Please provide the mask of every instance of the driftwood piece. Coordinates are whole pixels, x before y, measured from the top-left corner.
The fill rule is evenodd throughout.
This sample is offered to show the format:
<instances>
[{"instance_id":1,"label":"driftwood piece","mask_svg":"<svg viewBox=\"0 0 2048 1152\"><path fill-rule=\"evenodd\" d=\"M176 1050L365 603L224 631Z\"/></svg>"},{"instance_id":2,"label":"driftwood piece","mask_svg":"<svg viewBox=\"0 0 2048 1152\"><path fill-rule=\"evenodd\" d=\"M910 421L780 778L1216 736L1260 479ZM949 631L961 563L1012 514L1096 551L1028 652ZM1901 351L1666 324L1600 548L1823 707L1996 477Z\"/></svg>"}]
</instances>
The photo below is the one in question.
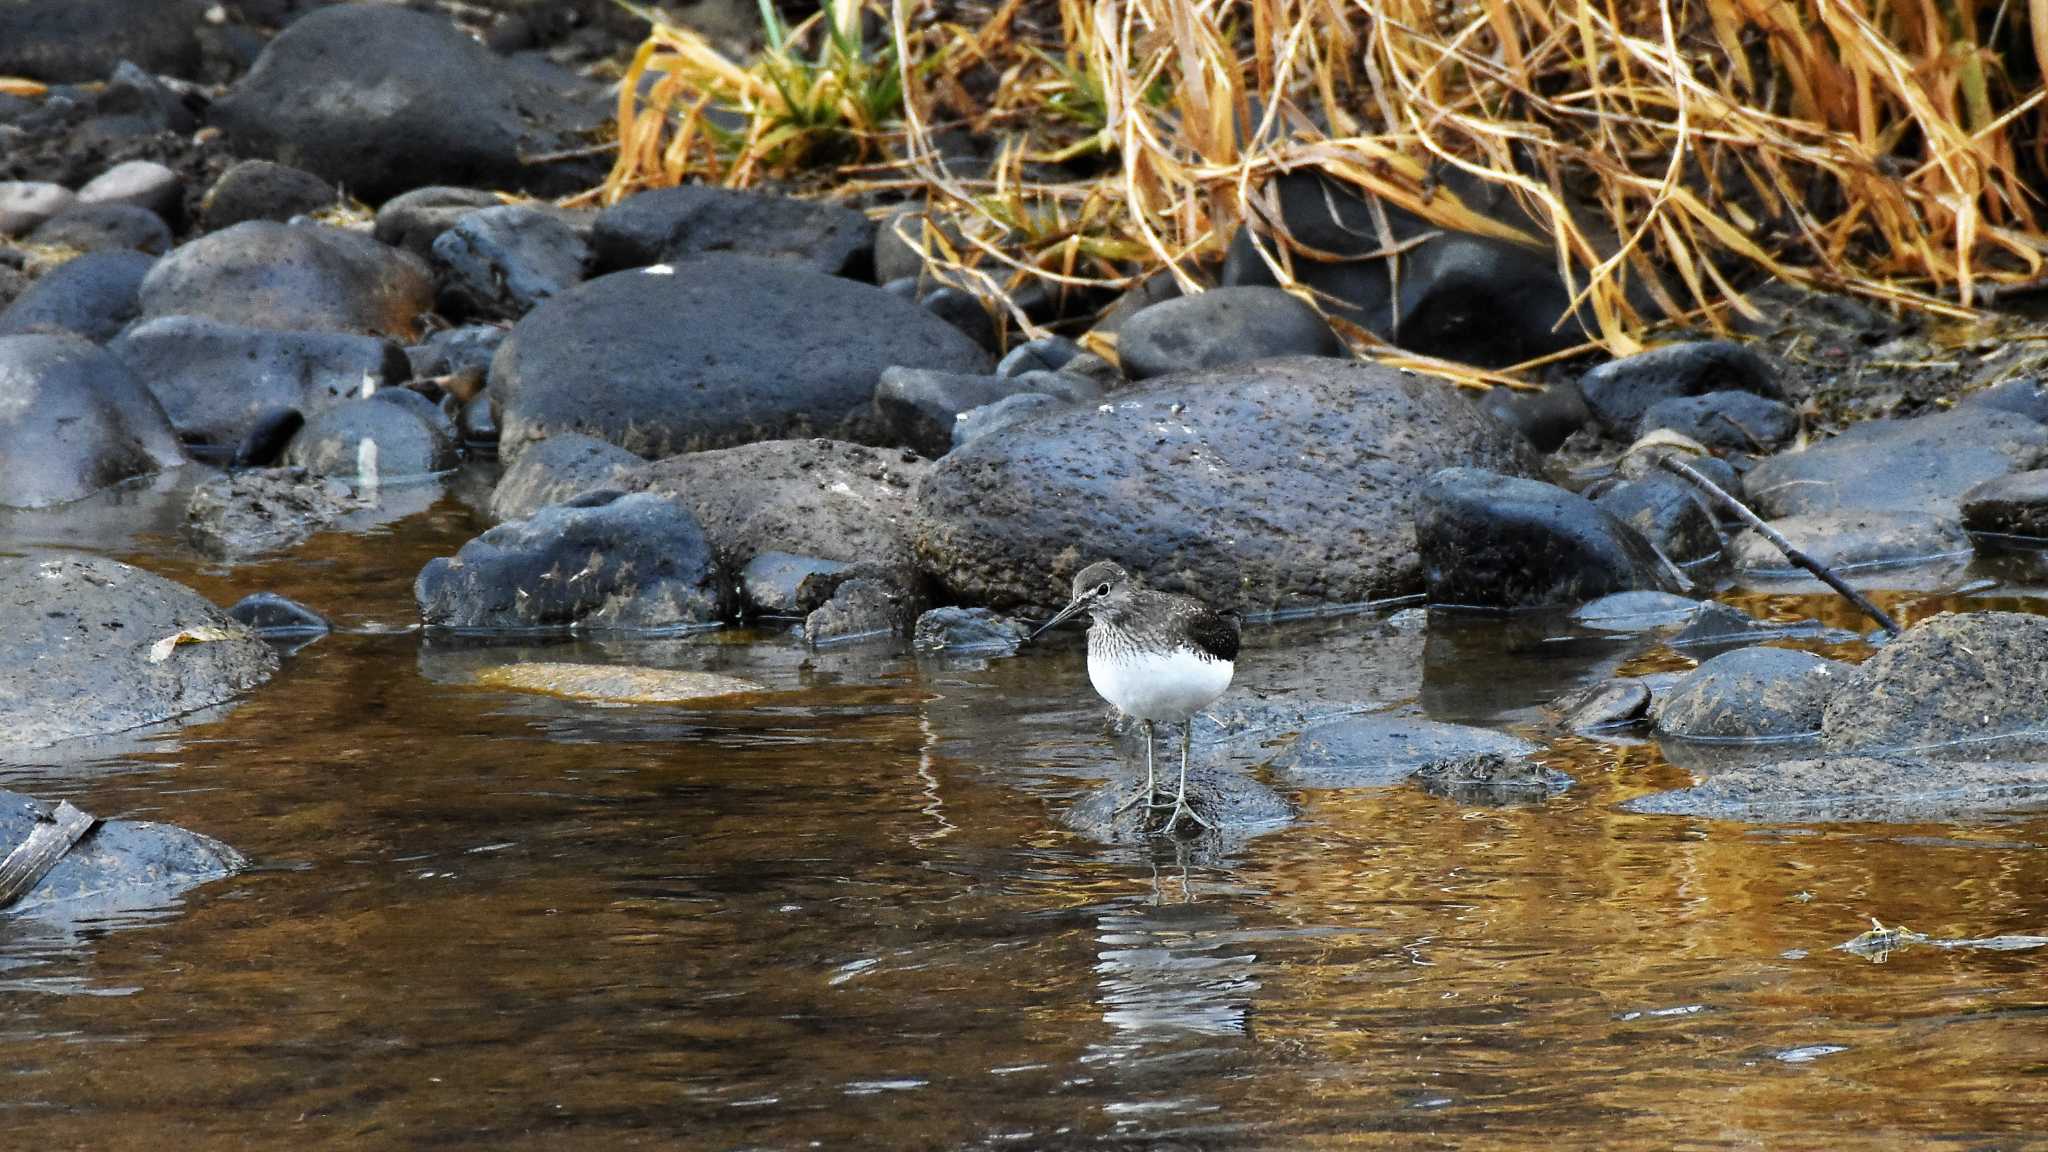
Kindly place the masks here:
<instances>
[{"instance_id":1,"label":"driftwood piece","mask_svg":"<svg viewBox=\"0 0 2048 1152\"><path fill-rule=\"evenodd\" d=\"M54 810L38 807L35 824L28 837L0 862L0 910L4 910L32 889L66 853L98 823L97 818L63 800Z\"/></svg>"}]
</instances>

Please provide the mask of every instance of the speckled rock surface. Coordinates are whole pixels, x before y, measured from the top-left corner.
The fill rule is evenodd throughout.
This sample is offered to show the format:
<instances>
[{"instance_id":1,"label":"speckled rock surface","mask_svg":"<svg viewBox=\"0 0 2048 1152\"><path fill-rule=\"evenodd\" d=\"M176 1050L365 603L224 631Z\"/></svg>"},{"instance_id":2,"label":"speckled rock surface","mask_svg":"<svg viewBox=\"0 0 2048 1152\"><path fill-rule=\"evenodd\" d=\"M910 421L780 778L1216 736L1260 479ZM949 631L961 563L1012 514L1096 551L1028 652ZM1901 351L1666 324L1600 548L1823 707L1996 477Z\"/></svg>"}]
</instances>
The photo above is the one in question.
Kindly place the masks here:
<instances>
[{"instance_id":1,"label":"speckled rock surface","mask_svg":"<svg viewBox=\"0 0 2048 1152\"><path fill-rule=\"evenodd\" d=\"M1653 715L1659 733L1685 739L1735 741L1783 739L1818 734L1822 713L1830 694L1845 683L1853 667L1793 649L1757 646L1724 653L1703 663L1658 697Z\"/></svg>"},{"instance_id":2,"label":"speckled rock surface","mask_svg":"<svg viewBox=\"0 0 2048 1152\"><path fill-rule=\"evenodd\" d=\"M1827 703L1822 725L1825 746L1837 750L1915 748L1943 758L1982 759L2021 755L2048 760L2048 617L2011 612L1979 612L1963 614L1944 613L1917 623L1858 667ZM2008 741L1996 738L2021 731L2032 734Z\"/></svg>"}]
</instances>

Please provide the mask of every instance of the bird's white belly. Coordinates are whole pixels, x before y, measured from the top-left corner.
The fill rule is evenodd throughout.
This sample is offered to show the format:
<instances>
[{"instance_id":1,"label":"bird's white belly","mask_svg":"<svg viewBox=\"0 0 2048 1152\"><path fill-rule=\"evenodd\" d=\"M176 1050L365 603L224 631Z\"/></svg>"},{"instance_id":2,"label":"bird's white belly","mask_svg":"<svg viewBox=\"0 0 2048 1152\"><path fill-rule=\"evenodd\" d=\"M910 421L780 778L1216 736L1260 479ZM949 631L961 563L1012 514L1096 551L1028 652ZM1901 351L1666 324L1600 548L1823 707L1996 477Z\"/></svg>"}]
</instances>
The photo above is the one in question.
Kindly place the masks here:
<instances>
[{"instance_id":1,"label":"bird's white belly","mask_svg":"<svg viewBox=\"0 0 2048 1152\"><path fill-rule=\"evenodd\" d=\"M1185 720L1220 696L1227 688L1233 676L1233 662L1206 657L1186 647L1167 651L1144 651L1090 652L1088 664L1090 680L1097 692L1124 713L1142 720L1173 721Z\"/></svg>"}]
</instances>

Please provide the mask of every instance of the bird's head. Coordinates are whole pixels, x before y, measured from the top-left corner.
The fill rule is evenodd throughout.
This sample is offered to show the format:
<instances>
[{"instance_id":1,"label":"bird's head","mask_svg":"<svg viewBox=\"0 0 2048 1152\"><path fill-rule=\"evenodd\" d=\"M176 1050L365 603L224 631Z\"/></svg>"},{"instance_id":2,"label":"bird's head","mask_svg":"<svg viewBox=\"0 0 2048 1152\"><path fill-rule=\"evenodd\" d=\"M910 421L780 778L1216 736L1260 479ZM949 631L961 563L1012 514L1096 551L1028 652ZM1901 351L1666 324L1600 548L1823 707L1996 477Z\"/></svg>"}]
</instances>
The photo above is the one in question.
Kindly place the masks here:
<instances>
[{"instance_id":1,"label":"bird's head","mask_svg":"<svg viewBox=\"0 0 2048 1152\"><path fill-rule=\"evenodd\" d=\"M1114 562L1100 561L1083 568L1074 578L1071 599L1063 609L1033 633L1033 638L1083 611L1095 612L1113 610L1127 601L1135 587L1135 582L1128 572Z\"/></svg>"}]
</instances>

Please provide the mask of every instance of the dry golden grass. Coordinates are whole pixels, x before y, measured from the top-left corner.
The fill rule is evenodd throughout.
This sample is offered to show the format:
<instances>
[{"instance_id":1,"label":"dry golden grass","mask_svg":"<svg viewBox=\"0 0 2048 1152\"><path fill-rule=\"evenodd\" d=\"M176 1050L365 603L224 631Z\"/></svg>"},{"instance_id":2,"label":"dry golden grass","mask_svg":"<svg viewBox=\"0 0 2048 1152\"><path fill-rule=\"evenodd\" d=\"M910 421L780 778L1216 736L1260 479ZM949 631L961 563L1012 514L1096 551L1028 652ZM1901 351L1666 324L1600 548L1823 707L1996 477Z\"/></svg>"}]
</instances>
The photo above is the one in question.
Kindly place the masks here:
<instances>
[{"instance_id":1,"label":"dry golden grass","mask_svg":"<svg viewBox=\"0 0 2048 1152\"><path fill-rule=\"evenodd\" d=\"M1299 251L1280 226L1267 181L1279 173L1314 169L1444 227L1492 234L1548 250L1609 351L1625 354L1663 316L1692 315L1718 327L1729 312L1752 311L1738 287L1761 274L1929 312L1964 316L2002 287L2037 282L2048 247L2033 186L2048 172L2036 54L2048 59L2048 0L2010 0L1987 12L1970 0L1372 0L1008 0L973 14L902 0L864 14L887 34L859 43L863 0L840 0L800 27L773 30L770 50L743 67L686 29L655 23L621 83L618 164L597 199L692 179L744 185L772 178L818 187L893 188L923 196L959 225L958 240L927 233L941 275L1002 301L1032 279L1056 288L1111 288L1163 267L1188 280L1192 260L1215 257L1246 221L1283 284ZM1541 235L1475 212L1437 182L1450 169L1512 190ZM946 162L938 143L953 128L1000 141L998 157L971 175ZM1632 306L1624 284L1647 284L1658 308ZM1496 377L1407 357L1418 366L1476 380ZM634 95L646 73L658 76L643 100Z\"/></svg>"}]
</instances>

